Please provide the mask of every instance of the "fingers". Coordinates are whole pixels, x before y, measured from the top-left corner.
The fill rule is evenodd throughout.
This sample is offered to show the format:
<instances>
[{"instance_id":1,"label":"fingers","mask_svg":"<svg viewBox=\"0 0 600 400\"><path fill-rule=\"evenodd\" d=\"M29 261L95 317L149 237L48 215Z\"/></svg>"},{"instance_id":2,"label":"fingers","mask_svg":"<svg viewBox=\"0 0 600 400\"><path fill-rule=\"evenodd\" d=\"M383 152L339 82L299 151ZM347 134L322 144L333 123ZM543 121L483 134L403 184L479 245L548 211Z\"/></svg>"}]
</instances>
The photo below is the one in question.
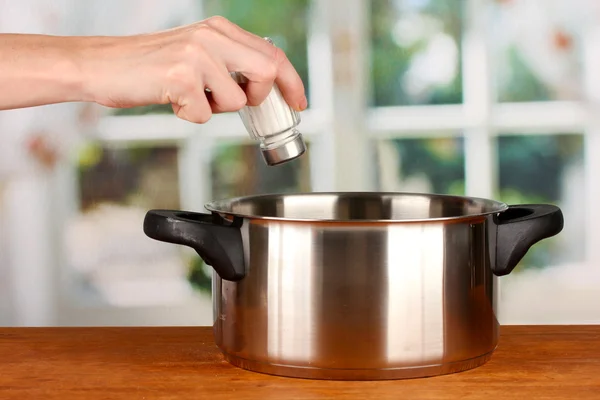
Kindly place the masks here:
<instances>
[{"instance_id":1,"label":"fingers","mask_svg":"<svg viewBox=\"0 0 600 400\"><path fill-rule=\"evenodd\" d=\"M212 109L203 90L196 90L188 92L180 101L171 102L174 113L180 118L192 122L202 124L208 122L212 115Z\"/></svg>"},{"instance_id":2,"label":"fingers","mask_svg":"<svg viewBox=\"0 0 600 400\"><path fill-rule=\"evenodd\" d=\"M246 105L246 96L242 88L231 78L225 67L220 67L209 59L205 59L202 65L202 79L190 85L181 84L179 93L173 106L173 110L178 117L196 123L206 123L212 116L212 114L237 111Z\"/></svg>"},{"instance_id":3,"label":"fingers","mask_svg":"<svg viewBox=\"0 0 600 400\"><path fill-rule=\"evenodd\" d=\"M269 93L277 75L277 69L275 64L266 56L261 52L248 46L235 41L215 30L207 31L202 31L202 46L212 57L214 61L223 63L226 70L238 72L248 79L244 86L248 105L257 105L263 102Z\"/></svg>"},{"instance_id":4,"label":"fingers","mask_svg":"<svg viewBox=\"0 0 600 400\"><path fill-rule=\"evenodd\" d=\"M180 48L175 66L170 69L167 75L167 85L163 95L173 106L173 110L178 117L196 123L206 123L216 113L237 111L246 105L258 105L263 102L273 88L273 83L277 84L286 102L293 108L301 112L307 105L303 82L283 51L265 40L244 30L223 18L212 18L198 24L169 32L172 36L184 35L186 39ZM245 78L243 82L237 82L230 76L229 71L236 72Z\"/></svg>"},{"instance_id":5,"label":"fingers","mask_svg":"<svg viewBox=\"0 0 600 400\"><path fill-rule=\"evenodd\" d=\"M215 64L209 63L205 67L205 87L210 90L210 93L205 93L213 113L220 113L237 111L246 105L247 101L246 95L242 89L231 77L225 68L220 68Z\"/></svg>"},{"instance_id":6,"label":"fingers","mask_svg":"<svg viewBox=\"0 0 600 400\"><path fill-rule=\"evenodd\" d=\"M167 101L171 103L174 113L182 119L197 123L205 123L211 118L213 113L237 111L246 105L246 96L243 90L231 77L221 55L224 45L232 50L232 45L222 43L230 40L218 33L203 33L200 38L193 41L191 45L186 45L183 59L167 73ZM238 49L234 44L233 49L242 57L253 60L258 56L260 65L262 55L237 43Z\"/></svg>"},{"instance_id":7,"label":"fingers","mask_svg":"<svg viewBox=\"0 0 600 400\"><path fill-rule=\"evenodd\" d=\"M299 75L283 51L262 38L246 31L237 25L222 17L213 17L203 21L209 26L235 42L245 45L261 53L264 57L265 64L261 65L244 63L235 70L244 74L249 80L246 92L249 105L258 105L266 98L274 81L278 85L286 101L292 107L299 111L306 108L307 102L305 95L305 88ZM233 54L229 56L237 57L241 62L241 58ZM259 71L256 67L262 67ZM229 59L235 64L234 60Z\"/></svg>"},{"instance_id":8,"label":"fingers","mask_svg":"<svg viewBox=\"0 0 600 400\"><path fill-rule=\"evenodd\" d=\"M307 100L305 94L305 89L302 80L287 57L284 51L274 46L274 53L273 57L277 66L277 75L275 81L282 93L287 103L298 111L304 110L307 106Z\"/></svg>"}]
</instances>

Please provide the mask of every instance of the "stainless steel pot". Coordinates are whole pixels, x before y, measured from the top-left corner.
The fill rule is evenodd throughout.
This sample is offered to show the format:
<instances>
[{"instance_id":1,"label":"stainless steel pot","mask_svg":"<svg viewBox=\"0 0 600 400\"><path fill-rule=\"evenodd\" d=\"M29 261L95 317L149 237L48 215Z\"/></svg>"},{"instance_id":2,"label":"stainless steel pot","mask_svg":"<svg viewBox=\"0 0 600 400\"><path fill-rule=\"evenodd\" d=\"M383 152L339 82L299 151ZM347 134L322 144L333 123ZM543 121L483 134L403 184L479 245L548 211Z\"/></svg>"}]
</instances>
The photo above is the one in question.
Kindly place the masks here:
<instances>
[{"instance_id":1,"label":"stainless steel pot","mask_svg":"<svg viewBox=\"0 0 600 400\"><path fill-rule=\"evenodd\" d=\"M192 247L215 271L213 279L214 334L217 345L231 364L250 370L284 376L322 379L367 380L423 377L462 371L482 365L489 359L497 344L499 325L496 316L496 277L510 273L532 245L545 238L558 234L564 228L561 210L553 205L508 205L492 200L452 196L399 193L312 193L283 195L260 195L207 203L208 214L154 209L148 212L144 224L144 232L153 239Z\"/></svg>"}]
</instances>

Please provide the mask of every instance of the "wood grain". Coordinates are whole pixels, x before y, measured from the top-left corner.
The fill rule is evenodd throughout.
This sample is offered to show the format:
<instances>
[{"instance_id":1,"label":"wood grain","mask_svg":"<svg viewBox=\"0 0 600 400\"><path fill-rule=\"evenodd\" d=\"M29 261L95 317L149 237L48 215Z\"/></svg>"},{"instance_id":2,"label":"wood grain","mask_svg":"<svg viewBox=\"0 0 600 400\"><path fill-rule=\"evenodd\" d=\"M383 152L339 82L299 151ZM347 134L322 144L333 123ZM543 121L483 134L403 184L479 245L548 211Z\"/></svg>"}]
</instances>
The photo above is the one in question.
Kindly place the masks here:
<instances>
[{"instance_id":1,"label":"wood grain","mask_svg":"<svg viewBox=\"0 0 600 400\"><path fill-rule=\"evenodd\" d=\"M210 328L201 327L127 328L16 328L0 329L0 399L296 399L400 399L446 399L450 398L471 399L600 399L600 326L503 326L500 344L491 361L477 369L447 376L399 381L359 382L317 381L274 377L241 370L226 364L214 345Z\"/></svg>"}]
</instances>

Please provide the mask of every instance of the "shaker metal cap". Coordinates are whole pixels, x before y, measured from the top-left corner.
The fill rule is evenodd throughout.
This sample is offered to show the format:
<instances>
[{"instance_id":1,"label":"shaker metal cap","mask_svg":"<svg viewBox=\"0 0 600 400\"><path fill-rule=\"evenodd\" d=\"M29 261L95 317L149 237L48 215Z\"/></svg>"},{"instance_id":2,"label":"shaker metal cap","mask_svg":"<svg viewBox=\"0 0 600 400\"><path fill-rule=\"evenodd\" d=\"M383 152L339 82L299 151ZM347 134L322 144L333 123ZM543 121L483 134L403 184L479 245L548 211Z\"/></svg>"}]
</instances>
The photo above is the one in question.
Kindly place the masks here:
<instances>
[{"instance_id":1,"label":"shaker metal cap","mask_svg":"<svg viewBox=\"0 0 600 400\"><path fill-rule=\"evenodd\" d=\"M306 149L304 141L301 134L299 132L293 139L282 144L276 147L261 148L262 154L265 161L269 166L279 165L297 158L305 153Z\"/></svg>"}]
</instances>

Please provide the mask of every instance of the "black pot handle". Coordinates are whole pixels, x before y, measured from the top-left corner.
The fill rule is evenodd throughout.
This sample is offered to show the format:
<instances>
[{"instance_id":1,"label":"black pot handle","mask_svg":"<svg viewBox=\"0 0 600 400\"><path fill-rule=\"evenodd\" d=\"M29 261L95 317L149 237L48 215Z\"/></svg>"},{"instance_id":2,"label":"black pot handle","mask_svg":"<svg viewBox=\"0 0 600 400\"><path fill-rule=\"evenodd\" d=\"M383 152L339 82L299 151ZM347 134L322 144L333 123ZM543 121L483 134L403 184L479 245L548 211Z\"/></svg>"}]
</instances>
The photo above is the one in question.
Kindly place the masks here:
<instances>
[{"instance_id":1,"label":"black pot handle","mask_svg":"<svg viewBox=\"0 0 600 400\"><path fill-rule=\"evenodd\" d=\"M216 214L207 214L181 211L161 210L151 210L146 213L143 226L144 232L148 237L160 241L188 246L194 249L204 261L208 265L212 266L217 273L222 279L232 281L240 281L245 275L244 254L240 228L242 219L236 219L231 223Z\"/></svg>"},{"instance_id":2,"label":"black pot handle","mask_svg":"<svg viewBox=\"0 0 600 400\"><path fill-rule=\"evenodd\" d=\"M535 204L531 205L512 205L505 211L498 214L495 219L497 227L496 246L496 258L493 273L498 276L508 275L517 265L534 244L544 239L556 235L562 231L564 224L562 211L557 206L551 205Z\"/></svg>"}]
</instances>

